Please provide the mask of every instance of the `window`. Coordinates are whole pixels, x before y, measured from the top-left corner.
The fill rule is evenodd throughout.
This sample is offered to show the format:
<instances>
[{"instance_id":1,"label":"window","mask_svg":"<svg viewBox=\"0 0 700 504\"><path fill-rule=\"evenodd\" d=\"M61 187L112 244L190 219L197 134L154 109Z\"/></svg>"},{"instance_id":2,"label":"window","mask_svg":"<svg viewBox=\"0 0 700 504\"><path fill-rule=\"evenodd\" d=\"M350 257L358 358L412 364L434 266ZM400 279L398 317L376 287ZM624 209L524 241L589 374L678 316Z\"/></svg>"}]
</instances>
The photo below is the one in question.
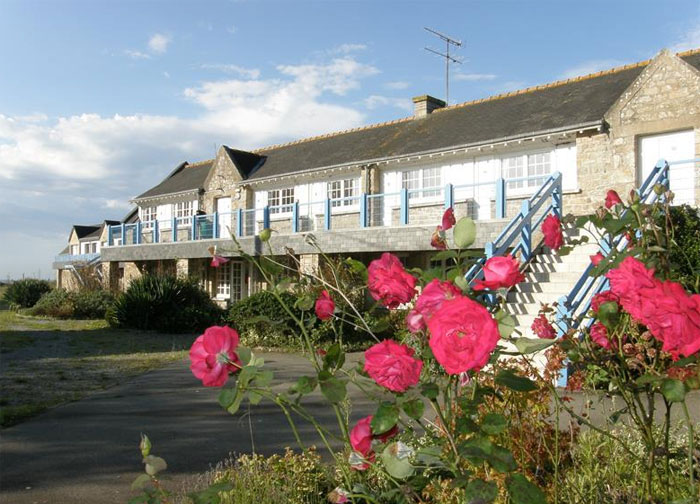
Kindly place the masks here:
<instances>
[{"instance_id":1,"label":"window","mask_svg":"<svg viewBox=\"0 0 700 504\"><path fill-rule=\"evenodd\" d=\"M294 202L294 187L268 191L268 205L270 208L270 213L274 214L291 213Z\"/></svg>"},{"instance_id":2,"label":"window","mask_svg":"<svg viewBox=\"0 0 700 504\"><path fill-rule=\"evenodd\" d=\"M231 261L220 265L217 270L217 281L216 290L217 298L228 299L230 298L231 290Z\"/></svg>"},{"instance_id":3,"label":"window","mask_svg":"<svg viewBox=\"0 0 700 504\"><path fill-rule=\"evenodd\" d=\"M73 255L79 255L80 251L80 245L71 245L70 250L70 254Z\"/></svg>"},{"instance_id":4,"label":"window","mask_svg":"<svg viewBox=\"0 0 700 504\"><path fill-rule=\"evenodd\" d=\"M419 199L428 198L434 198L439 196L442 188L441 167L433 167L404 171L402 173L402 188L406 189L414 192L409 192L409 199L415 198Z\"/></svg>"},{"instance_id":5,"label":"window","mask_svg":"<svg viewBox=\"0 0 700 504\"><path fill-rule=\"evenodd\" d=\"M152 206L150 207L142 207L139 209L140 213L140 219L143 224L143 227L146 229L153 227L153 223L157 218L157 206Z\"/></svg>"},{"instance_id":6,"label":"window","mask_svg":"<svg viewBox=\"0 0 700 504\"><path fill-rule=\"evenodd\" d=\"M548 152L528 155L528 177L531 177L539 175L549 175L551 171L551 154ZM528 186L533 187L537 187L543 184L546 178L542 177L543 178L532 178L528 180Z\"/></svg>"},{"instance_id":7,"label":"window","mask_svg":"<svg viewBox=\"0 0 700 504\"><path fill-rule=\"evenodd\" d=\"M518 156L505 158L502 161L502 176L507 180L517 178L521 178L525 176L524 169L524 159L522 155ZM520 181L508 182L507 187L509 189L524 188L524 180L518 180Z\"/></svg>"},{"instance_id":8,"label":"window","mask_svg":"<svg viewBox=\"0 0 700 504\"><path fill-rule=\"evenodd\" d=\"M186 226L191 225L192 220L191 218L194 212L193 209L194 208L193 201L183 201L185 202L180 202L173 205L173 214L178 220L178 225L184 225Z\"/></svg>"},{"instance_id":9,"label":"window","mask_svg":"<svg viewBox=\"0 0 700 504\"><path fill-rule=\"evenodd\" d=\"M357 204L357 200L355 198L358 196L359 184L357 179L343 179L329 182L327 187L328 197L331 201L331 205L335 207L352 206Z\"/></svg>"},{"instance_id":10,"label":"window","mask_svg":"<svg viewBox=\"0 0 700 504\"><path fill-rule=\"evenodd\" d=\"M231 262L232 277L231 292L230 298L232 302L236 302L241 300L243 296L243 263L239 261Z\"/></svg>"}]
</instances>

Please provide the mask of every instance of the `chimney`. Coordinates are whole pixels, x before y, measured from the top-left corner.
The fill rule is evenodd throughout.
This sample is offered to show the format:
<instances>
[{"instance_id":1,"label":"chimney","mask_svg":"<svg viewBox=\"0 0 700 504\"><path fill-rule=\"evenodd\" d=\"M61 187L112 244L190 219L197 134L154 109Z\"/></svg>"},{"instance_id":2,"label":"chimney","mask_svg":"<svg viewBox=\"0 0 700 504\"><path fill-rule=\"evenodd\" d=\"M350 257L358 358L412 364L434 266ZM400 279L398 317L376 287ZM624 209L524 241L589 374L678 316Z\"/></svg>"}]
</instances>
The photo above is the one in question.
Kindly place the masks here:
<instances>
[{"instance_id":1,"label":"chimney","mask_svg":"<svg viewBox=\"0 0 700 504\"><path fill-rule=\"evenodd\" d=\"M437 109L443 108L447 105L445 102L429 95L421 95L413 98L414 108L414 118L422 118L427 116Z\"/></svg>"}]
</instances>

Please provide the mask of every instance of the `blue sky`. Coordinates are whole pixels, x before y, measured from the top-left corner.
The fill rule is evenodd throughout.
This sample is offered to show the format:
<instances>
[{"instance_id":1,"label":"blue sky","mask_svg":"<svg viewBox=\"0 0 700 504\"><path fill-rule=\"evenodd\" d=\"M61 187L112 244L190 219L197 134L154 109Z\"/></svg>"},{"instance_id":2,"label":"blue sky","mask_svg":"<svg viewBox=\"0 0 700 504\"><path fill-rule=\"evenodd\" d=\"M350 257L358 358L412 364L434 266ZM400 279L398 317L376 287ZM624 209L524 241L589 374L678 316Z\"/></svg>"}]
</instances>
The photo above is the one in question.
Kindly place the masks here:
<instances>
[{"instance_id":1,"label":"blue sky","mask_svg":"<svg viewBox=\"0 0 700 504\"><path fill-rule=\"evenodd\" d=\"M649 58L665 47L677 50L700 47L700 5L699 1L483 1L479 2L321 1L122 2L2 1L0 10L0 277L49 274L52 257L64 246L71 225L121 217L129 208L128 200L159 181L179 162L212 157L216 145L253 148L306 136L410 115L410 97L421 94L444 95L444 65L422 47L444 48L422 28L428 25L465 42L458 54L465 62L454 68L449 101L456 103Z\"/></svg>"}]
</instances>

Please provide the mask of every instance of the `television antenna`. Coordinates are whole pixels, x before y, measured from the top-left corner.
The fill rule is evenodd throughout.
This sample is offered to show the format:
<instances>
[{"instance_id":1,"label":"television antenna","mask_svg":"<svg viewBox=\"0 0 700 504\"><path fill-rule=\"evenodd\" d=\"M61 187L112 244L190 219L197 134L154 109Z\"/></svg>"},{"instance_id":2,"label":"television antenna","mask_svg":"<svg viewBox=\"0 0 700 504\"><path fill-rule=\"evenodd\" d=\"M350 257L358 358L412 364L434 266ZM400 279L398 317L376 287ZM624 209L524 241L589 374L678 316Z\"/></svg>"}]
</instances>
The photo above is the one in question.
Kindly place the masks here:
<instances>
[{"instance_id":1,"label":"television antenna","mask_svg":"<svg viewBox=\"0 0 700 504\"><path fill-rule=\"evenodd\" d=\"M462 46L462 42L454 38L427 27L424 27L425 30L436 36L445 42L446 48L444 53L426 46L424 49L445 59L445 101L447 105L449 102L449 69L450 63L462 64L462 61L450 55L450 47L453 46L457 48Z\"/></svg>"}]
</instances>

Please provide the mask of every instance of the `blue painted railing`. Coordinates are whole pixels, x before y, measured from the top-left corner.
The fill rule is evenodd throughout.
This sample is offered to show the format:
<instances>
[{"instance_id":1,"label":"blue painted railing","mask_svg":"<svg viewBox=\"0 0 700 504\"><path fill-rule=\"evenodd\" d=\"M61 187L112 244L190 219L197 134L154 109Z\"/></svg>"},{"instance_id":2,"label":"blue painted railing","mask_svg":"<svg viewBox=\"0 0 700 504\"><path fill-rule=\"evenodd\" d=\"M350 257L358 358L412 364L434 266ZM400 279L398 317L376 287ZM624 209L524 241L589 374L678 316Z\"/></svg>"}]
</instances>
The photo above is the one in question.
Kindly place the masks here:
<instances>
[{"instance_id":1,"label":"blue painted railing","mask_svg":"<svg viewBox=\"0 0 700 504\"><path fill-rule=\"evenodd\" d=\"M593 297L609 287L608 280L604 277L596 277L591 274L594 267L591 262L586 268L570 293L560 298L558 302L555 325L559 336L566 334L569 330L584 327L589 328L595 320L587 315ZM663 160L659 161L637 191L641 202L647 204L651 204L664 196L654 192L654 188L658 183L666 189L670 189L670 166L700 162L700 158L686 160L670 162ZM601 254L606 258L613 249L622 250L627 246L628 240L623 236L617 236L614 240L606 239L599 243ZM565 386L568 377L566 368L558 380L558 385ZM621 215L621 219L626 214L627 210Z\"/></svg>"},{"instance_id":2,"label":"blue painted railing","mask_svg":"<svg viewBox=\"0 0 700 504\"><path fill-rule=\"evenodd\" d=\"M358 196L347 196L303 203L297 202L260 208L236 210L232 212L195 215L191 217L147 221L109 226L108 231L108 246L132 245L167 242L220 239L254 236L263 228L280 227L277 231L294 233L312 231L390 226L423 225L439 222L438 212L422 214L421 209L425 207L450 208L457 204L471 201L484 206L485 210L479 213L485 218L505 219L506 215L507 186L518 182L540 180L549 176L506 179L500 178L493 181L478 183L411 189L385 193L363 193ZM492 200L495 204L495 210L491 211Z\"/></svg>"},{"instance_id":3,"label":"blue painted railing","mask_svg":"<svg viewBox=\"0 0 700 504\"><path fill-rule=\"evenodd\" d=\"M533 244L533 235L540 227L545 217L552 213L561 219L562 211L562 176L559 171L547 176L544 182L530 198L522 202L520 211L504 228L494 241L487 243L485 247L485 256L475 263L470 269L465 276L468 282L472 282L483 276L483 266L488 258L508 253L515 255L519 252L523 266L531 259L535 244ZM506 182L541 180L545 176L525 177L510 179ZM501 191L505 193L506 181L502 182ZM505 199L503 199L503 207L501 211L505 216Z\"/></svg>"}]
</instances>

